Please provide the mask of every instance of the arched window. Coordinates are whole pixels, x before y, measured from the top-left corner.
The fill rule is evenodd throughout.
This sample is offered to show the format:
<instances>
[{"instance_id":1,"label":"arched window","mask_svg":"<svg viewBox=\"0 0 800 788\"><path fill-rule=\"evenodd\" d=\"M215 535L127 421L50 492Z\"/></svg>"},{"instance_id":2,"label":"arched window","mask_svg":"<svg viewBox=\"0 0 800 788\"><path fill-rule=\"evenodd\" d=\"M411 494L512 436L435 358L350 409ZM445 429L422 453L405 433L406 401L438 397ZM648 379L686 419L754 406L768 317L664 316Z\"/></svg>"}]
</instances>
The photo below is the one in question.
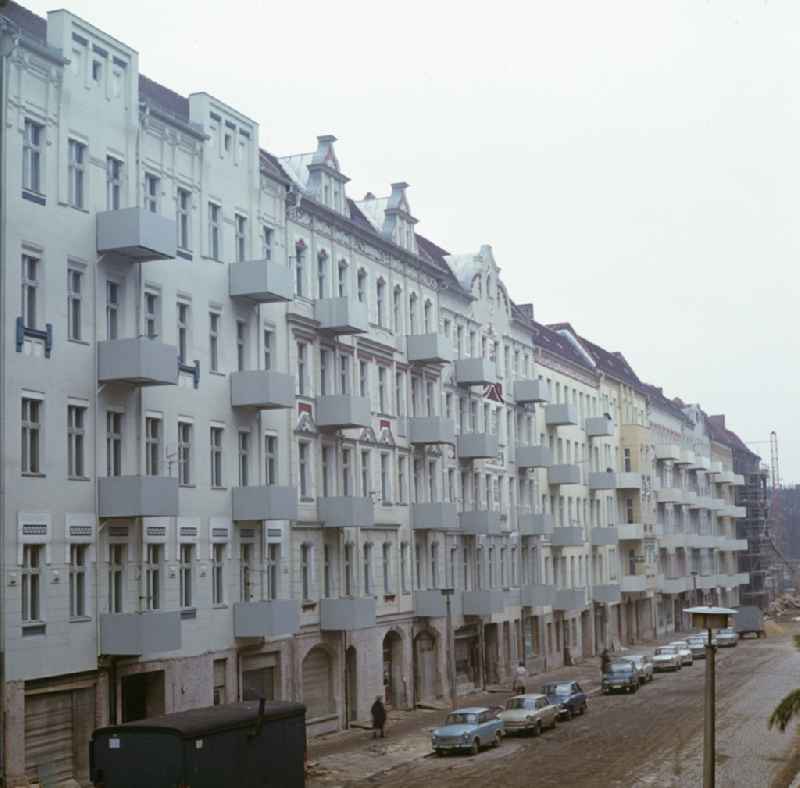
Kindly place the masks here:
<instances>
[{"instance_id":1,"label":"arched window","mask_svg":"<svg viewBox=\"0 0 800 788\"><path fill-rule=\"evenodd\" d=\"M295 294L299 296L304 296L305 266L306 244L301 240L297 242L295 249Z\"/></svg>"},{"instance_id":2,"label":"arched window","mask_svg":"<svg viewBox=\"0 0 800 788\"><path fill-rule=\"evenodd\" d=\"M362 303L367 303L367 294L366 290L367 286L367 274L364 268L358 270L357 282L358 300Z\"/></svg>"},{"instance_id":3,"label":"arched window","mask_svg":"<svg viewBox=\"0 0 800 788\"><path fill-rule=\"evenodd\" d=\"M385 320L385 281L381 277L377 282L376 288L377 306L377 321L379 326L384 326Z\"/></svg>"},{"instance_id":4,"label":"arched window","mask_svg":"<svg viewBox=\"0 0 800 788\"><path fill-rule=\"evenodd\" d=\"M413 292L409 298L409 333L413 334L417 334L417 295Z\"/></svg>"},{"instance_id":5,"label":"arched window","mask_svg":"<svg viewBox=\"0 0 800 788\"><path fill-rule=\"evenodd\" d=\"M424 306L424 333L432 333L432 304L430 300L426 300Z\"/></svg>"},{"instance_id":6,"label":"arched window","mask_svg":"<svg viewBox=\"0 0 800 788\"><path fill-rule=\"evenodd\" d=\"M338 296L343 297L347 295L347 280L348 264L346 260L340 259L338 266Z\"/></svg>"},{"instance_id":7,"label":"arched window","mask_svg":"<svg viewBox=\"0 0 800 788\"><path fill-rule=\"evenodd\" d=\"M483 292L482 285L482 278L479 274L474 277L473 282L473 287L477 286L478 296L482 296Z\"/></svg>"},{"instance_id":8,"label":"arched window","mask_svg":"<svg viewBox=\"0 0 800 788\"><path fill-rule=\"evenodd\" d=\"M486 282L486 292L487 298L492 298L492 279L491 275L487 275Z\"/></svg>"},{"instance_id":9,"label":"arched window","mask_svg":"<svg viewBox=\"0 0 800 788\"><path fill-rule=\"evenodd\" d=\"M393 295L393 328L396 333L400 333L402 329L402 292L400 286L396 286Z\"/></svg>"},{"instance_id":10,"label":"arched window","mask_svg":"<svg viewBox=\"0 0 800 788\"><path fill-rule=\"evenodd\" d=\"M326 297L326 284L328 260L327 254L324 250L319 252L317 260L317 297L321 299Z\"/></svg>"}]
</instances>

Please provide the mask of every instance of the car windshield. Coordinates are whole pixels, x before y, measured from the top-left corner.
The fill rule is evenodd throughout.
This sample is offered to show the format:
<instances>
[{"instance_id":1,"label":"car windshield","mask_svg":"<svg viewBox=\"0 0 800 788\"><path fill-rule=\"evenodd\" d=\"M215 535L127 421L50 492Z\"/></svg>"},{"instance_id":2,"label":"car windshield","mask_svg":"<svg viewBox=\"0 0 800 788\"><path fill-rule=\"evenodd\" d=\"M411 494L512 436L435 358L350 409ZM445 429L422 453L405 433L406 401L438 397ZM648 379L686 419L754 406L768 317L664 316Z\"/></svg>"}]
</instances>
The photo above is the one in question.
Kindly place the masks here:
<instances>
[{"instance_id":1,"label":"car windshield","mask_svg":"<svg viewBox=\"0 0 800 788\"><path fill-rule=\"evenodd\" d=\"M727 628L719 630L717 634L728 635L734 634L735 632L736 631L731 628Z\"/></svg>"},{"instance_id":2,"label":"car windshield","mask_svg":"<svg viewBox=\"0 0 800 788\"><path fill-rule=\"evenodd\" d=\"M671 645L677 649L686 648L687 644L685 643L675 643Z\"/></svg>"},{"instance_id":3,"label":"car windshield","mask_svg":"<svg viewBox=\"0 0 800 788\"><path fill-rule=\"evenodd\" d=\"M456 712L448 715L446 719L446 725L476 724L477 720L477 715L472 713L460 713Z\"/></svg>"},{"instance_id":4,"label":"car windshield","mask_svg":"<svg viewBox=\"0 0 800 788\"><path fill-rule=\"evenodd\" d=\"M629 673L633 670L632 666L628 663L615 663L609 666L609 673Z\"/></svg>"},{"instance_id":5,"label":"car windshield","mask_svg":"<svg viewBox=\"0 0 800 788\"><path fill-rule=\"evenodd\" d=\"M535 707L534 700L530 698L516 697L508 700L506 706L506 710L523 709L534 709Z\"/></svg>"},{"instance_id":6,"label":"car windshield","mask_svg":"<svg viewBox=\"0 0 800 788\"><path fill-rule=\"evenodd\" d=\"M667 647L661 647L656 649L655 652L656 655L675 655L677 650L673 647L669 646Z\"/></svg>"},{"instance_id":7,"label":"car windshield","mask_svg":"<svg viewBox=\"0 0 800 788\"><path fill-rule=\"evenodd\" d=\"M637 665L641 663L643 661L643 657L641 656L635 655L637 656L629 656L625 658L627 660Z\"/></svg>"}]
</instances>

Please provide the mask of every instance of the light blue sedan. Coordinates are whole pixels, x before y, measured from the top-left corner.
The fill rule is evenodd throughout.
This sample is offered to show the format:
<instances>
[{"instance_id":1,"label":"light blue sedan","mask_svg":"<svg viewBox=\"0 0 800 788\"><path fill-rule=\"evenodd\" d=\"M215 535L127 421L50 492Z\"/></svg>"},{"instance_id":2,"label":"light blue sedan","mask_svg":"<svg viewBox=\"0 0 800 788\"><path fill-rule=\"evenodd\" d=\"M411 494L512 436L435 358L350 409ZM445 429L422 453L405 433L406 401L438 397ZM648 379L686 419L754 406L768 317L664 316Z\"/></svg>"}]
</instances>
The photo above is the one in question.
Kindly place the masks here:
<instances>
[{"instance_id":1,"label":"light blue sedan","mask_svg":"<svg viewBox=\"0 0 800 788\"><path fill-rule=\"evenodd\" d=\"M505 725L497 716L496 711L485 707L468 707L450 712L447 717L443 726L435 729L432 734L432 746L436 753L441 756L451 750L465 750L474 755L478 753L481 747L490 746L498 746L501 742Z\"/></svg>"}]
</instances>

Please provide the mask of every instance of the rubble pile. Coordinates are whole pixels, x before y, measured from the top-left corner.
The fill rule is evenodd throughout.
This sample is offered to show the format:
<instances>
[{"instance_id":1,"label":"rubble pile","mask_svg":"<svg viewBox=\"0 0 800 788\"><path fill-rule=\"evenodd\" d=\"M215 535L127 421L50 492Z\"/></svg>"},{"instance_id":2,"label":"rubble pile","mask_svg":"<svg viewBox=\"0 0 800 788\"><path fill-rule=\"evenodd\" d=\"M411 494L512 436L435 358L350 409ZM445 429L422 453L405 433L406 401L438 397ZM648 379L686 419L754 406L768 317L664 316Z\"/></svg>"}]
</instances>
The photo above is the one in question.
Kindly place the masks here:
<instances>
[{"instance_id":1,"label":"rubble pile","mask_svg":"<svg viewBox=\"0 0 800 788\"><path fill-rule=\"evenodd\" d=\"M786 592L777 597L768 607L765 612L767 616L774 619L782 616L795 614L795 611L800 611L800 594L790 592Z\"/></svg>"}]
</instances>

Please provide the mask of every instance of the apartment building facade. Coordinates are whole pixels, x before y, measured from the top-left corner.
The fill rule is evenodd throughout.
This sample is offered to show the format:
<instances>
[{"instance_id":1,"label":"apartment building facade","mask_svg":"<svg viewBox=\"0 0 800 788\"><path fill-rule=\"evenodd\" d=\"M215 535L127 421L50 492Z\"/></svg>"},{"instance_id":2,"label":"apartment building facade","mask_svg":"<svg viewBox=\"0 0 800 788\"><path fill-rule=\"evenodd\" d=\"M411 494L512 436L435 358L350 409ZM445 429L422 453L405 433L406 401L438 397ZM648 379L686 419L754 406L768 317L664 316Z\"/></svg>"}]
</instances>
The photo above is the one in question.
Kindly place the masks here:
<instances>
[{"instance_id":1,"label":"apartment building facade","mask_svg":"<svg viewBox=\"0 0 800 788\"><path fill-rule=\"evenodd\" d=\"M536 323L531 305L513 302L491 248L455 255L418 233L406 183L392 183L385 195L353 199L331 135L319 135L310 152L278 158L259 147L259 123L206 92L182 96L142 75L135 50L65 10L40 19L14 3L3 11L16 46L0 60L2 147L0 390L2 394L2 769L8 784L86 777L89 735L96 725L260 696L304 701L310 736L365 718L376 694L398 708L448 696L451 675L458 693L507 681L519 660L540 671L679 626L693 566L712 599L735 603L732 478L727 443L707 437L703 412L677 405L640 382L627 362L561 326ZM722 505L695 507L669 490L688 488L710 501L712 486Z\"/></svg>"}]
</instances>

